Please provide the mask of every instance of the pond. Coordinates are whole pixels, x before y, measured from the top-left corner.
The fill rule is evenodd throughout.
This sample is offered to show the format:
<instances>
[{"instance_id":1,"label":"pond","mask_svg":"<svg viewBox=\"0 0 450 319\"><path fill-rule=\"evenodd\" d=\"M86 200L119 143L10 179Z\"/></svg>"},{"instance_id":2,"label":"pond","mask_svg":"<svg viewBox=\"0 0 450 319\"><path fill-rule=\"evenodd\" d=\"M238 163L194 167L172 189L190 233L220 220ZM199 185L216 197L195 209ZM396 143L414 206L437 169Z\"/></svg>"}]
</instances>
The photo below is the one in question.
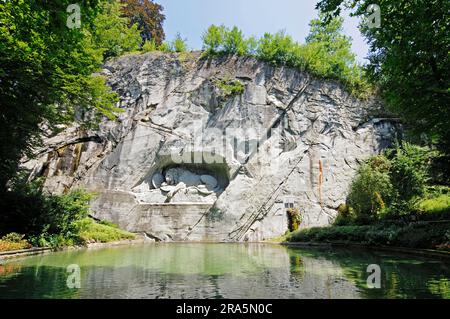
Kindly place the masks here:
<instances>
[{"instance_id":1,"label":"pond","mask_svg":"<svg viewBox=\"0 0 450 319\"><path fill-rule=\"evenodd\" d=\"M450 298L450 260L402 255L398 253L338 248L307 248L287 247L269 244L198 244L170 243L115 247L113 248L67 251L0 262L0 298L239 298L262 298L266 299L281 298ZM367 268L373 264L380 265L380 288L368 288L367 279L371 274Z\"/></svg>"}]
</instances>

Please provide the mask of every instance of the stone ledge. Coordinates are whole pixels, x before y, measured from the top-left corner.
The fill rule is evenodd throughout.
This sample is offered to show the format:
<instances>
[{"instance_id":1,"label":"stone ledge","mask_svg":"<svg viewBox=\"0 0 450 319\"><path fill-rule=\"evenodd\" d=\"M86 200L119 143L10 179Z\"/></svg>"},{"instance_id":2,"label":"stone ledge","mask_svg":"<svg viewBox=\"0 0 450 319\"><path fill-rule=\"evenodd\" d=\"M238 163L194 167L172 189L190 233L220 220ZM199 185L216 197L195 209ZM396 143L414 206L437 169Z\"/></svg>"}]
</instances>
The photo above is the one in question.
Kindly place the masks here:
<instances>
[{"instance_id":1,"label":"stone ledge","mask_svg":"<svg viewBox=\"0 0 450 319\"><path fill-rule=\"evenodd\" d=\"M33 255L42 254L54 251L52 248L46 247L42 247L44 248L32 248L28 249L16 250L0 252L0 262L2 259L17 258L15 257L29 256Z\"/></svg>"}]
</instances>

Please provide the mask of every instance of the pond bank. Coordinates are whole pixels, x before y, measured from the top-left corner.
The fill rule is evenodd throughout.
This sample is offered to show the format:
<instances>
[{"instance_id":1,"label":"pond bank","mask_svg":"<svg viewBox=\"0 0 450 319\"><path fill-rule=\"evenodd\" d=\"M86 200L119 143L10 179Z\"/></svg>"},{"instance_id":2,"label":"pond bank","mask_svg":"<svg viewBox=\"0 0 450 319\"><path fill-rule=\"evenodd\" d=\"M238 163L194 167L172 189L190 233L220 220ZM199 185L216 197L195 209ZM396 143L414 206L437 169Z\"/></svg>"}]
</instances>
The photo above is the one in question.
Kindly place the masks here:
<instances>
[{"instance_id":1,"label":"pond bank","mask_svg":"<svg viewBox=\"0 0 450 319\"><path fill-rule=\"evenodd\" d=\"M85 249L89 249L89 250L106 248L118 246L133 245L146 243L151 242L140 234L136 234L136 239L131 240L129 239L116 241L112 242L102 243L89 243L84 246L73 246L56 248L46 247L34 247L27 249L0 252L0 261L8 259L31 256L36 255L41 255L59 251L67 251Z\"/></svg>"},{"instance_id":2,"label":"pond bank","mask_svg":"<svg viewBox=\"0 0 450 319\"><path fill-rule=\"evenodd\" d=\"M274 244L291 247L339 247L360 248L364 249L377 251L398 252L411 255L415 255L428 256L433 257L446 258L450 259L450 251L427 249L412 248L391 246L374 246L362 244L343 242L326 242L322 243L314 242L278 242L280 243L272 242L267 242Z\"/></svg>"}]
</instances>

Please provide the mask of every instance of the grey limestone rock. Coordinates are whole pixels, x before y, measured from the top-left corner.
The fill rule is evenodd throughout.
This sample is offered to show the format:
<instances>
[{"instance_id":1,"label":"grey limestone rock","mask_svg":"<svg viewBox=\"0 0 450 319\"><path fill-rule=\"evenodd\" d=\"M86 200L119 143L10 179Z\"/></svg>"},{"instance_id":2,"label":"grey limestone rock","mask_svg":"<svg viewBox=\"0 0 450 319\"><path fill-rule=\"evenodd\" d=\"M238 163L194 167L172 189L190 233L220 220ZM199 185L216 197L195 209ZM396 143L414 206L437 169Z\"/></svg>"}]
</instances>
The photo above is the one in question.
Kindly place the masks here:
<instances>
[{"instance_id":1,"label":"grey limestone rock","mask_svg":"<svg viewBox=\"0 0 450 319\"><path fill-rule=\"evenodd\" d=\"M22 164L30 173L29 178L44 177L47 191L58 193L74 188L83 187L98 194L91 204L95 217L113 221L129 231L143 232L161 240L256 241L281 235L288 229L284 199L293 198L303 217L301 228L331 224L337 213L337 207L346 200L350 184L361 162L390 145L400 130L397 120L390 116L376 97L362 101L352 96L338 83L318 78L287 67L275 67L255 59L230 56L204 60L197 51L185 55L154 53L126 56L108 62L105 68L108 82L120 98L117 106L123 110L117 121L103 120L98 129L89 131L75 125L56 135L44 138L44 147L35 150L35 159L24 158ZM217 84L221 80L239 81L246 88L242 94L225 94Z\"/></svg>"}]
</instances>

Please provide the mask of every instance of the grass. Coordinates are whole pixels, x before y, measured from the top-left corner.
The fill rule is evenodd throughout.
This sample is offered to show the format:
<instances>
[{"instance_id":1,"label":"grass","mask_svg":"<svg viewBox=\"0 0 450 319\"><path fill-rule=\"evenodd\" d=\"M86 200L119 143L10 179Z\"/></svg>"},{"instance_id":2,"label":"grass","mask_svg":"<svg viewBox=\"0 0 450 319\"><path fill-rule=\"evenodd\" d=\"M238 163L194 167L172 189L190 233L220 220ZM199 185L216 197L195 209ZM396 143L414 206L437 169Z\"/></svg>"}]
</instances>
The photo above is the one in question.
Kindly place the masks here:
<instances>
[{"instance_id":1,"label":"grass","mask_svg":"<svg viewBox=\"0 0 450 319\"><path fill-rule=\"evenodd\" d=\"M374 225L354 226L340 226L318 227L296 231L288 235L287 242L326 242L355 243L377 246L393 246L414 248L435 249L450 249L450 222L446 221L440 222L420 222L408 224L384 223Z\"/></svg>"},{"instance_id":2,"label":"grass","mask_svg":"<svg viewBox=\"0 0 450 319\"><path fill-rule=\"evenodd\" d=\"M441 194L440 196L433 198L423 200L419 205L419 209L427 213L442 213L448 211L450 211L450 194Z\"/></svg>"},{"instance_id":3,"label":"grass","mask_svg":"<svg viewBox=\"0 0 450 319\"><path fill-rule=\"evenodd\" d=\"M103 243L122 240L131 239L135 239L135 235L129 232L119 229L117 226L110 223L98 223L88 217L82 220L75 223L79 229L78 237L85 243L89 243L98 242Z\"/></svg>"}]
</instances>

